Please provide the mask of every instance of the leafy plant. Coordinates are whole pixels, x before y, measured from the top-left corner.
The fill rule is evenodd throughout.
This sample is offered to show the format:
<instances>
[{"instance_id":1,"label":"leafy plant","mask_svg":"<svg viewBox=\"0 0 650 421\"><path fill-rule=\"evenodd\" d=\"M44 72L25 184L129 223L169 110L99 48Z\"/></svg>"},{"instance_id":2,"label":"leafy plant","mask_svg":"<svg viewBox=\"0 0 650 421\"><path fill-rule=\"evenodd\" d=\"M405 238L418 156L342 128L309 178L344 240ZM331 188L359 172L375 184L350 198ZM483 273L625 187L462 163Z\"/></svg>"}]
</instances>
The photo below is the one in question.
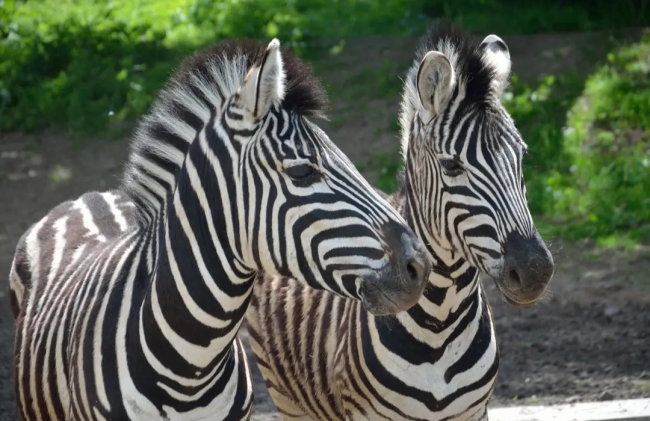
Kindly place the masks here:
<instances>
[{"instance_id":1,"label":"leafy plant","mask_svg":"<svg viewBox=\"0 0 650 421\"><path fill-rule=\"evenodd\" d=\"M649 232L650 218L650 118L650 36L646 36L642 41L609 55L607 63L587 79L583 96L576 102L568 117L569 130L565 134L565 148L572 158L571 172L564 183L558 183L559 190L555 210L572 221L573 231L582 236L599 236L610 235L617 231L636 232L640 237Z\"/></svg>"},{"instance_id":2,"label":"leafy plant","mask_svg":"<svg viewBox=\"0 0 650 421\"><path fill-rule=\"evenodd\" d=\"M612 242L606 237L623 233L637 239L650 237L650 227L650 146L650 35L638 43L609 54L607 63L591 75L583 86L573 77L547 77L535 90L515 85L514 93L506 99L506 103L532 152L530 162L524 164L531 210L555 222L555 232L571 238L600 238L606 242Z\"/></svg>"}]
</instances>

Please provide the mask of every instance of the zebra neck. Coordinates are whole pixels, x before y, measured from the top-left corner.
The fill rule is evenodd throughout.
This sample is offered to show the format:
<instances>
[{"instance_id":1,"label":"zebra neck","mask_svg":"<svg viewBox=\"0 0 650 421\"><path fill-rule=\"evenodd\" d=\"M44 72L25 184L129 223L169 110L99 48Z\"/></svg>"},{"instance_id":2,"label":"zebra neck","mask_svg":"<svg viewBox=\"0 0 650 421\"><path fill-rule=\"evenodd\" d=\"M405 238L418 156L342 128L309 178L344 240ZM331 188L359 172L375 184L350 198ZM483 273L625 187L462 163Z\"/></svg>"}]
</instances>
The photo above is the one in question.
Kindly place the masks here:
<instances>
[{"instance_id":1,"label":"zebra neck","mask_svg":"<svg viewBox=\"0 0 650 421\"><path fill-rule=\"evenodd\" d=\"M151 256L151 281L144 296L138 317L139 347L145 341L151 355L144 354L148 362L154 361L194 385L213 381L227 356L231 354L233 340L242 321L249 302L255 273L243 263L239 225L234 221L239 213L234 198L237 192L231 191L238 182L232 166L232 154L221 154L228 157L228 161L220 162L209 149L214 145L203 144L197 139L191 147L179 176L175 192L167 197L145 254Z\"/></svg>"},{"instance_id":2,"label":"zebra neck","mask_svg":"<svg viewBox=\"0 0 650 421\"><path fill-rule=\"evenodd\" d=\"M442 332L455 324L463 311L482 300L480 287L479 270L473 266L458 253L450 250L439 243L436 236L419 215L418 209L413 209L409 202L403 193L393 198L393 202L425 245L433 266L433 270L429 277L428 285L418 303L408 311L398 315L398 319L404 323L418 325L416 331L423 328L437 332Z\"/></svg>"}]
</instances>

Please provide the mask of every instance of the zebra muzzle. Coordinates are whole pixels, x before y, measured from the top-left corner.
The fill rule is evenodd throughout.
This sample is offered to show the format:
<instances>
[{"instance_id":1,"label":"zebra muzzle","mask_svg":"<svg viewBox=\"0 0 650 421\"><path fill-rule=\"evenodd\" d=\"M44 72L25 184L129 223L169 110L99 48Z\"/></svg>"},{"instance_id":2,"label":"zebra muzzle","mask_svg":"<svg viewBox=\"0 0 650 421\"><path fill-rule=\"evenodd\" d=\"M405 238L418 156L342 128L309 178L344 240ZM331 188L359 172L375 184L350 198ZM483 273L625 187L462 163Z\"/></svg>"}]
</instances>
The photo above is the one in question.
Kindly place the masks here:
<instances>
[{"instance_id":1,"label":"zebra muzzle","mask_svg":"<svg viewBox=\"0 0 650 421\"><path fill-rule=\"evenodd\" d=\"M505 297L506 301L513 305L520 306L530 305L538 301L543 295L554 273L554 262L550 252L542 240L537 230L532 237L526 238L517 232L511 232L506 241L503 270L500 278L495 280L500 291Z\"/></svg>"},{"instance_id":2,"label":"zebra muzzle","mask_svg":"<svg viewBox=\"0 0 650 421\"><path fill-rule=\"evenodd\" d=\"M421 242L410 229L394 224L388 224L383 228L390 258L385 267L372 277L366 277L362 282L360 291L361 299L367 311L377 316L395 314L409 309L415 305L420 298L426 285L431 268L431 263Z\"/></svg>"}]
</instances>

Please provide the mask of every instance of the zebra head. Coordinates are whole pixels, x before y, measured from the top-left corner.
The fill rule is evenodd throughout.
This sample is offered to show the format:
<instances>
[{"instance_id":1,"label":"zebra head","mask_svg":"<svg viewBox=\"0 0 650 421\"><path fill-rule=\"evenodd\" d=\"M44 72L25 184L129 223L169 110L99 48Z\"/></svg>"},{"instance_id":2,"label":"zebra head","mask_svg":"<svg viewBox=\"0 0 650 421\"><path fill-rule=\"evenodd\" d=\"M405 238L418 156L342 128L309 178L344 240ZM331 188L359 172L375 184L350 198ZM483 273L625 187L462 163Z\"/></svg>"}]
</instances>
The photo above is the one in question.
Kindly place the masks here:
<instances>
[{"instance_id":1,"label":"zebra head","mask_svg":"<svg viewBox=\"0 0 650 421\"><path fill-rule=\"evenodd\" d=\"M417 210L418 225L426 228L426 233L436 245L451 254L458 253L470 263L495 280L497 287L508 302L515 305L531 304L541 297L554 272L553 261L534 224L528 207L521 160L528 150L510 116L500 102L508 82L511 65L509 51L504 41L496 35L489 35L479 44L457 29L442 25L430 30L423 38L405 83L400 121L402 128L402 153L405 159L405 180L411 207Z\"/></svg>"},{"instance_id":2,"label":"zebra head","mask_svg":"<svg viewBox=\"0 0 650 421\"><path fill-rule=\"evenodd\" d=\"M369 311L377 315L392 314L408 309L417 302L426 284L430 268L425 248L396 210L375 192L350 161L308 117L321 116L325 97L323 88L299 60L281 49L278 41L274 40L265 48L261 47L246 63L245 76L234 93L226 99L222 121L214 127L226 133L238 155L236 177L243 187L238 198L242 211L240 225L246 232L241 234L244 252L256 268L268 274L294 278L306 282L313 288L329 290L337 294L361 300Z\"/></svg>"}]
</instances>

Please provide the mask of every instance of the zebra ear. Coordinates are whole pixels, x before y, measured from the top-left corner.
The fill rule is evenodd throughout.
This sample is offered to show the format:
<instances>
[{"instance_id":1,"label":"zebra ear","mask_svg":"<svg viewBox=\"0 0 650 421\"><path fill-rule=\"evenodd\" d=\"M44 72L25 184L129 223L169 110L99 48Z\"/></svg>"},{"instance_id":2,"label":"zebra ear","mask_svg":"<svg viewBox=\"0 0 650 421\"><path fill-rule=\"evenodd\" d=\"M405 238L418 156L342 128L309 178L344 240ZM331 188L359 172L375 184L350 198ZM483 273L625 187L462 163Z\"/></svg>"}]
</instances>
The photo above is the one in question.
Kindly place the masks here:
<instances>
[{"instance_id":1,"label":"zebra ear","mask_svg":"<svg viewBox=\"0 0 650 421\"><path fill-rule=\"evenodd\" d=\"M248 113L250 118L256 121L264 117L273 104L278 104L284 99L285 91L285 81L286 77L283 64L280 48L280 42L274 38L269 44L261 60L250 69L244 81L239 89L239 99L238 104Z\"/></svg>"},{"instance_id":2,"label":"zebra ear","mask_svg":"<svg viewBox=\"0 0 650 421\"><path fill-rule=\"evenodd\" d=\"M437 51L429 51L422 60L419 67L417 75L417 89L419 98L422 105L428 112L435 115L442 112L452 94L455 84L455 73L449 61L445 55Z\"/></svg>"},{"instance_id":3,"label":"zebra ear","mask_svg":"<svg viewBox=\"0 0 650 421\"><path fill-rule=\"evenodd\" d=\"M511 68L511 61L508 47L504 41L496 35L492 34L486 37L479 46L479 49L483 50L483 58L484 62L493 68L495 72L495 79L493 80L493 84L498 95L501 97L508 84Z\"/></svg>"}]
</instances>

